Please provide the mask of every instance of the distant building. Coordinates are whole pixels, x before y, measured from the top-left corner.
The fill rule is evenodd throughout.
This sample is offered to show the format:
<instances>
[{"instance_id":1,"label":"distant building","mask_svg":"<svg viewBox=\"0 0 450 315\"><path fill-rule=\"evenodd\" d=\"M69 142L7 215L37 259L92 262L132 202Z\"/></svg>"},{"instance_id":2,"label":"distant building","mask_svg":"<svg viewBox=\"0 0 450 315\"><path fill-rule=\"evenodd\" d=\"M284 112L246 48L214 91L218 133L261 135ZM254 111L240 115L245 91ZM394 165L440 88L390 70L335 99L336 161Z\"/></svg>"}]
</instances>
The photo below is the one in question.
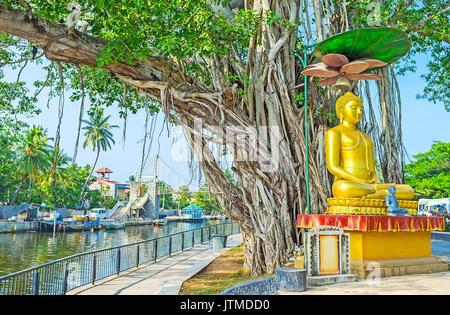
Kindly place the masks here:
<instances>
[{"instance_id":1,"label":"distant building","mask_svg":"<svg viewBox=\"0 0 450 315\"><path fill-rule=\"evenodd\" d=\"M186 207L181 210L179 210L179 216L180 216L185 220L202 220L203 210L202 208L195 205L191 205L187 207Z\"/></svg>"},{"instance_id":2,"label":"distant building","mask_svg":"<svg viewBox=\"0 0 450 315\"><path fill-rule=\"evenodd\" d=\"M92 181L89 187L89 190L97 190L101 191L101 192L104 197L108 197L116 199L125 199L127 195L129 195L130 188L126 184L116 181L110 180L110 174L114 172L105 167L102 167L96 171L98 177L93 181Z\"/></svg>"}]
</instances>

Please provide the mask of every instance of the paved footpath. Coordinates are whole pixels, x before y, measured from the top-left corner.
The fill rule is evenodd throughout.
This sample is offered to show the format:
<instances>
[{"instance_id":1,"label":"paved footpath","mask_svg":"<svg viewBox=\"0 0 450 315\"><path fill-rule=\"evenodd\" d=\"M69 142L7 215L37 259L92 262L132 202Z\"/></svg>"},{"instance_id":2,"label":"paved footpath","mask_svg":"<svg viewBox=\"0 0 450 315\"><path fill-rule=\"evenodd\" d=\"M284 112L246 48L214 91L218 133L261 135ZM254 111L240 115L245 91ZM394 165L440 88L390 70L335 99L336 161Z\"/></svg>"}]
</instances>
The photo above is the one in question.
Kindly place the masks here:
<instances>
[{"instance_id":1,"label":"paved footpath","mask_svg":"<svg viewBox=\"0 0 450 315\"><path fill-rule=\"evenodd\" d=\"M103 280L98 281L95 285L88 285L68 292L67 295L177 295L183 282L193 276L205 267L222 253L242 243L242 234L228 236L227 243L227 247L216 253L213 252L213 242L211 241L196 245L192 248L187 249L182 252L166 258L161 259L156 262L123 272L118 276L113 276Z\"/></svg>"},{"instance_id":2,"label":"paved footpath","mask_svg":"<svg viewBox=\"0 0 450 315\"><path fill-rule=\"evenodd\" d=\"M296 292L278 291L278 295L450 295L450 272L439 272L441 273L426 274L406 275L382 278L378 281L374 280L361 280L354 282L350 282L310 288L303 292Z\"/></svg>"}]
</instances>

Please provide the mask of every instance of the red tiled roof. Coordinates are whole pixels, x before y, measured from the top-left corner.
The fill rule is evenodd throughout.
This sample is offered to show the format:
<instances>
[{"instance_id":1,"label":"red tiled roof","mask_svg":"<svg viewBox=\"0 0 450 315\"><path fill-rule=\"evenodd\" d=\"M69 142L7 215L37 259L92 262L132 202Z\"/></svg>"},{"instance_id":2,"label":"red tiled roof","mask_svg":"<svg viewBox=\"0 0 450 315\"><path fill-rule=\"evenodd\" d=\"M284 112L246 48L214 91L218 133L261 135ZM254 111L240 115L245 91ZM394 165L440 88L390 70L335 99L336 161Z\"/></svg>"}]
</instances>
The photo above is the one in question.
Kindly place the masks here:
<instances>
[{"instance_id":1,"label":"red tiled roof","mask_svg":"<svg viewBox=\"0 0 450 315\"><path fill-rule=\"evenodd\" d=\"M105 167L103 167L96 171L96 173L113 173L112 171Z\"/></svg>"},{"instance_id":2,"label":"red tiled roof","mask_svg":"<svg viewBox=\"0 0 450 315\"><path fill-rule=\"evenodd\" d=\"M126 186L126 185L120 182L116 181L107 180L100 178L99 178L95 180L95 182L103 184L115 184L122 185Z\"/></svg>"}]
</instances>

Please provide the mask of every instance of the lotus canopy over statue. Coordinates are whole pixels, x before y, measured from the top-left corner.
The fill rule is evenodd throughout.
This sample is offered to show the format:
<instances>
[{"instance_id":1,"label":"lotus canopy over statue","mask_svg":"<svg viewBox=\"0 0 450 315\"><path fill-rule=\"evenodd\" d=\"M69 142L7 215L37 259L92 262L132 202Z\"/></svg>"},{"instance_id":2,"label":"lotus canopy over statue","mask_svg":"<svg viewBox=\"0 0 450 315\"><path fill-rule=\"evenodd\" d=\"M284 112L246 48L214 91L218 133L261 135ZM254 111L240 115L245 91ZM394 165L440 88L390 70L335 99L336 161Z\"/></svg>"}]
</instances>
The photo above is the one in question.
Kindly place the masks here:
<instances>
[{"instance_id":1,"label":"lotus canopy over statue","mask_svg":"<svg viewBox=\"0 0 450 315\"><path fill-rule=\"evenodd\" d=\"M365 28L355 29L335 35L317 44L312 54L319 62L306 66L302 72L303 75L321 78L318 82L320 86L326 86L333 85L339 88L346 89L350 88L350 81L367 80L379 80L382 78L375 73L371 73L370 69L382 67L394 62L405 55L409 51L411 44L406 33L398 29L386 27L371 27Z\"/></svg>"},{"instance_id":2,"label":"lotus canopy over statue","mask_svg":"<svg viewBox=\"0 0 450 315\"><path fill-rule=\"evenodd\" d=\"M316 77L321 77L322 79L318 82L320 86L336 85L338 87L349 87L350 85L349 80L353 81L362 80L381 80L380 76L374 73L364 72L365 71L372 68L381 67L388 64L379 60L366 58L358 59L350 62L346 56L341 54L328 54L322 57L322 62L310 65L305 68L301 74Z\"/></svg>"}]
</instances>

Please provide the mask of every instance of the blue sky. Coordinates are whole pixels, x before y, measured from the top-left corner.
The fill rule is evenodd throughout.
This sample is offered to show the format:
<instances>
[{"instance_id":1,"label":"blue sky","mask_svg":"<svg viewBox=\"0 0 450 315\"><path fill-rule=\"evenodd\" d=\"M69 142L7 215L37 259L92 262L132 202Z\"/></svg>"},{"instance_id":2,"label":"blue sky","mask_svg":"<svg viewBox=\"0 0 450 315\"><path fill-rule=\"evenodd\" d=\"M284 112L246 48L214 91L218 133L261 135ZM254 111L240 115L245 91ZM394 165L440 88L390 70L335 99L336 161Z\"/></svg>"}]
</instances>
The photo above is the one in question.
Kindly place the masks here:
<instances>
[{"instance_id":1,"label":"blue sky","mask_svg":"<svg viewBox=\"0 0 450 315\"><path fill-rule=\"evenodd\" d=\"M450 113L445 111L443 104L439 103L435 104L431 103L426 100L417 100L416 95L422 92L425 84L420 75L426 73L427 55L422 55L417 58L417 71L397 78L400 86L402 102L402 128L404 144L410 157L418 153L428 151L433 141L450 142ZM123 121L119 116L117 107L106 108L106 114L111 115L111 123L121 126L113 131L116 144L110 151L102 152L96 168L107 167L113 171L111 179L121 181L127 180L129 176L137 173L140 168L142 149L142 140L144 133L145 115L143 111L133 115L129 115L127 123L127 137L124 145L122 141L122 131ZM164 118L161 113L157 118L157 124L155 130L155 137L152 144L150 157L159 152L161 159L181 176L167 175L172 172L165 166L160 164L160 176L170 184L176 187L187 182L190 177L188 162L180 160L182 136L178 133L174 144L173 136L168 136L165 128L160 134ZM71 103L69 97L70 93L66 92L66 98L61 133L61 145L66 153L72 157L74 150L80 103ZM42 113L36 118L26 122L41 125L48 130L49 136L54 137L56 132L58 98L54 98L50 103L50 109L46 108L47 98L43 90L40 102ZM95 158L95 153L90 148L83 150L80 143L77 161L79 165L92 164ZM31 84L36 79L41 78L46 74L30 67L24 71L21 78ZM14 80L17 70L6 74L6 79ZM147 172L153 173L153 164L147 165ZM197 182L193 181L191 188L195 189ZM87 113L83 116L87 119Z\"/></svg>"}]
</instances>

